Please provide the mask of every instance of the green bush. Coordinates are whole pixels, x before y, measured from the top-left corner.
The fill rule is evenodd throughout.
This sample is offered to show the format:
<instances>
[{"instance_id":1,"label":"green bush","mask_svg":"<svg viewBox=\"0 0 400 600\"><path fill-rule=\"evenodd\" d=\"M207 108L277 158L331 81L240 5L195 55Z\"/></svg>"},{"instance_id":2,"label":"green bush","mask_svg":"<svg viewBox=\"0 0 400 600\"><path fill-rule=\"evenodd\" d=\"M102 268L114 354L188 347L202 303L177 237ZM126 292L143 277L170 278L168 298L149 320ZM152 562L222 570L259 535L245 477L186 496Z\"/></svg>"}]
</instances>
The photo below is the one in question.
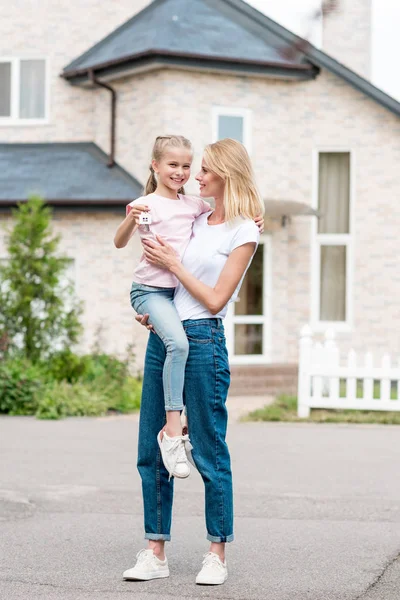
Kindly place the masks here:
<instances>
[{"instance_id":1,"label":"green bush","mask_svg":"<svg viewBox=\"0 0 400 600\"><path fill-rule=\"evenodd\" d=\"M106 414L107 410L107 403L105 398L85 384L79 383L70 384L65 382L54 382L46 387L38 402L36 417L43 419L57 419L70 416L98 416Z\"/></svg>"},{"instance_id":2,"label":"green bush","mask_svg":"<svg viewBox=\"0 0 400 600\"><path fill-rule=\"evenodd\" d=\"M54 380L59 382L64 381L71 383L73 383L85 377L91 366L91 355L76 355L70 349L58 352L50 356L49 358L42 366L43 371L48 379Z\"/></svg>"},{"instance_id":3,"label":"green bush","mask_svg":"<svg viewBox=\"0 0 400 600\"><path fill-rule=\"evenodd\" d=\"M140 405L141 386L137 380L130 378L120 388L114 387L104 388L96 381L91 384L79 382L74 383L62 382L52 382L46 386L38 401L36 416L42 419L56 419L75 416L101 416L110 411L115 411L123 413L131 412L138 409Z\"/></svg>"},{"instance_id":4,"label":"green bush","mask_svg":"<svg viewBox=\"0 0 400 600\"><path fill-rule=\"evenodd\" d=\"M47 362L34 365L26 359L15 357L0 361L0 412L12 415L35 415L43 419L57 419L69 416L99 416L110 412L127 413L140 409L141 382L129 375L128 362L105 354L95 354L79 356L68 350L52 355Z\"/></svg>"},{"instance_id":5,"label":"green bush","mask_svg":"<svg viewBox=\"0 0 400 600\"><path fill-rule=\"evenodd\" d=\"M14 415L34 415L37 409L37 397L43 385L43 374L39 367L34 365L28 360L21 358L15 358L6 360L0 361L0 413Z\"/></svg>"},{"instance_id":6,"label":"green bush","mask_svg":"<svg viewBox=\"0 0 400 600\"><path fill-rule=\"evenodd\" d=\"M121 387L116 386L108 388L106 392L108 403L108 409L111 410L122 413L128 413L140 409L140 404L142 385L140 381L132 377L127 377Z\"/></svg>"}]
</instances>

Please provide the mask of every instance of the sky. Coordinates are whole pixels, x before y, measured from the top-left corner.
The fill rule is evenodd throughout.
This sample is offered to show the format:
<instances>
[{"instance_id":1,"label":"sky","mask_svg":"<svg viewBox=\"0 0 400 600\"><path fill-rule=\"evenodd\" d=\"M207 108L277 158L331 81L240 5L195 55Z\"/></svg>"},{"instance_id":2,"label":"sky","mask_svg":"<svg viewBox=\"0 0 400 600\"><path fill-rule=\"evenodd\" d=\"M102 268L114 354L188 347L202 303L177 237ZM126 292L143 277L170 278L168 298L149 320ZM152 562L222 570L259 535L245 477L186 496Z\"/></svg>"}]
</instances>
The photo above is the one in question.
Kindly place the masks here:
<instances>
[{"instance_id":1,"label":"sky","mask_svg":"<svg viewBox=\"0 0 400 600\"><path fill-rule=\"evenodd\" d=\"M400 100L400 70L398 66L398 59L400 55L400 0L372 0L372 20L371 41L372 47L371 74L372 82L391 95ZM316 20L310 30L310 17L320 6L322 0L246 0L252 5L289 29L300 35L305 36L316 46L321 47L322 35L322 29ZM353 0L345 0L349 2Z\"/></svg>"}]
</instances>

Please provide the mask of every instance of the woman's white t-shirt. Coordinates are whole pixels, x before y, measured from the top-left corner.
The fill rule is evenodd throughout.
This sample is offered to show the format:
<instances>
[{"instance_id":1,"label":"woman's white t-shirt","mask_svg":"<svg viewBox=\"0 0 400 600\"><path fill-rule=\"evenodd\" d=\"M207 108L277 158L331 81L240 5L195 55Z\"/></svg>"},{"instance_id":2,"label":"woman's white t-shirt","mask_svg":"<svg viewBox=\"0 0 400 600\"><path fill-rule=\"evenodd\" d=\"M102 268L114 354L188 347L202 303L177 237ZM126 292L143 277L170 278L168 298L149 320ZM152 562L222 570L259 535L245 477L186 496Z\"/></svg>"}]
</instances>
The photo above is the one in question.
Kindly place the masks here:
<instances>
[{"instance_id":1,"label":"woman's white t-shirt","mask_svg":"<svg viewBox=\"0 0 400 600\"><path fill-rule=\"evenodd\" d=\"M194 222L192 235L181 262L185 268L198 279L210 287L215 286L231 252L236 248L250 242L259 243L259 231L254 221L239 217L231 223L224 223L217 225L209 225L208 221L211 211L198 217ZM211 318L224 318L227 312L227 305L216 315L211 314L207 309L194 298L190 294L180 283L175 291L174 302L181 320ZM244 274L229 302L234 301L237 297L245 274Z\"/></svg>"}]
</instances>

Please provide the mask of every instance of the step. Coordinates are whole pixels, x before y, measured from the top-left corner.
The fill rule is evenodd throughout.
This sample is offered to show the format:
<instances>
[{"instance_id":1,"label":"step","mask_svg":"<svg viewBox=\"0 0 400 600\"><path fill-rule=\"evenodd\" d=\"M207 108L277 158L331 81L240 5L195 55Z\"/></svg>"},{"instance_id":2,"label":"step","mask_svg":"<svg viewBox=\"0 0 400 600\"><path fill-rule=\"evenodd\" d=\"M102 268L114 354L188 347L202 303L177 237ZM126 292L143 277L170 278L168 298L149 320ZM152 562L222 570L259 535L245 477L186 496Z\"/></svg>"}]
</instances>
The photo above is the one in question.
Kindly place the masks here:
<instances>
[{"instance_id":1,"label":"step","mask_svg":"<svg viewBox=\"0 0 400 600\"><path fill-rule=\"evenodd\" d=\"M266 365L231 365L231 380L230 395L235 396L246 395L259 396L257 395L296 394L297 388L298 368L297 364L282 364L275 363Z\"/></svg>"}]
</instances>

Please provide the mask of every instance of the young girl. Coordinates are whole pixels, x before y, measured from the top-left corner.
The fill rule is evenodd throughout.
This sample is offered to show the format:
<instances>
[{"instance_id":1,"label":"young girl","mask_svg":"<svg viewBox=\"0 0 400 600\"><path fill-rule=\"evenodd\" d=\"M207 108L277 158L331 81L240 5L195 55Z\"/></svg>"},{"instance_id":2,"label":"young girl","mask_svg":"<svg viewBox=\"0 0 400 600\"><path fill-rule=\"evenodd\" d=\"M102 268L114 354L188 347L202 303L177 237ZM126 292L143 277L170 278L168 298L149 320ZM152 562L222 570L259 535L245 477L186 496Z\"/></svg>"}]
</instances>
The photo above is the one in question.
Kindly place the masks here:
<instances>
[{"instance_id":1,"label":"young girl","mask_svg":"<svg viewBox=\"0 0 400 600\"><path fill-rule=\"evenodd\" d=\"M135 200L128 205L126 217L117 230L114 240L116 248L124 248L134 233L138 231L141 238L157 240L156 236L159 235L172 246L181 259L191 236L193 222L200 215L210 211L210 205L200 198L185 195L184 186L189 179L193 153L191 142L182 136L157 136L153 149L150 169L151 173L145 188L145 196ZM170 476L185 478L191 473L184 446L189 442L187 435L183 436L180 414L183 409L183 392L185 369L188 353L188 341L173 302L174 293L179 281L171 273L148 262L143 254L135 272L130 296L132 306L137 313L150 315L149 321L166 347L166 358L163 370L163 382L166 417L166 427L157 436L164 464Z\"/></svg>"}]
</instances>

